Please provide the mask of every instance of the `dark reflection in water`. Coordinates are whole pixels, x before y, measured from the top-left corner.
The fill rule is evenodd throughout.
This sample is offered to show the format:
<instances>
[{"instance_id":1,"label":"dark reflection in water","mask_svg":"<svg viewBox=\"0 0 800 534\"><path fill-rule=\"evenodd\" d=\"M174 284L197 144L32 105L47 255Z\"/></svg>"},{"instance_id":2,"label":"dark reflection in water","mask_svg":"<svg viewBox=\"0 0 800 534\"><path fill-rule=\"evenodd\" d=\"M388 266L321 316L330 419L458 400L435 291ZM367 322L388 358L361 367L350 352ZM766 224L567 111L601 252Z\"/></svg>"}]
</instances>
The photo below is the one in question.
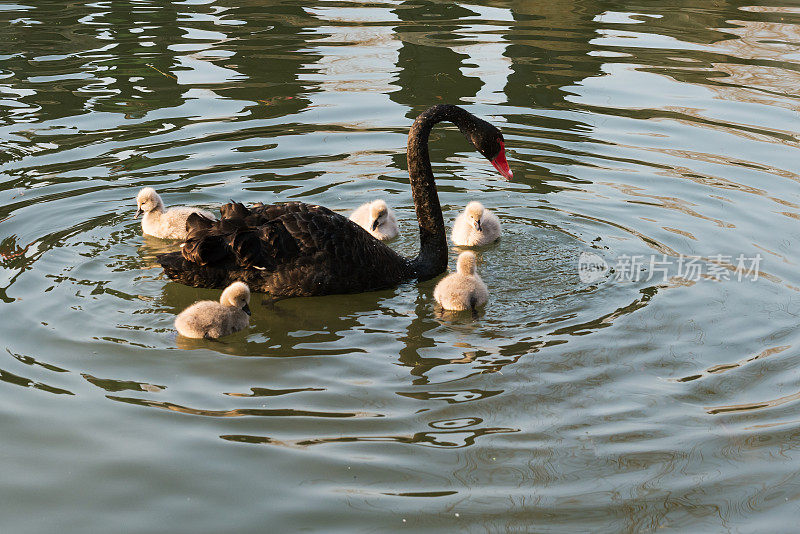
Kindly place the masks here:
<instances>
[{"instance_id":1,"label":"dark reflection in water","mask_svg":"<svg viewBox=\"0 0 800 534\"><path fill-rule=\"evenodd\" d=\"M787 531L798 507L797 333L800 194L798 111L800 11L790 2L558 2L263 2L219 0L64 3L40 1L0 5L0 140L0 341L0 415L5 463L0 505L5 529L15 532L93 532L113 521L132 532L307 530L531 531ZM431 134L431 155L447 226L469 200L479 200L501 216L505 234L497 244L478 251L479 271L491 290L490 303L480 314L444 314L432 303L433 281L375 293L261 303L256 295L249 329L215 342L180 338L173 330L174 314L198 299L219 299L219 293L168 282L154 259L177 244L142 236L133 198L143 185L158 188L168 205L191 204L213 209L232 198L246 202L300 199L347 213L361 203L381 196L396 209L403 234L391 245L406 256L416 254L418 239L405 158L406 134L413 118L430 104L456 102L502 127L516 181L503 182L452 126L440 125ZM577 262L582 251L595 254L610 267L601 277L582 282ZM705 274L689 280L672 271L679 257L696 257ZM751 277L742 277L734 259L740 254L762 257ZM625 268L623 259L639 258L638 269ZM655 259L672 265L662 274Z\"/></svg>"},{"instance_id":2,"label":"dark reflection in water","mask_svg":"<svg viewBox=\"0 0 800 534\"><path fill-rule=\"evenodd\" d=\"M422 4L414 2L402 2L393 11L402 23L393 29L402 44L398 52L397 64L399 89L389 94L392 100L410 108L406 116L412 120L432 102L445 101L462 105L476 95L483 83L478 77L463 75L464 63L468 56L459 53L447 46L442 46L440 41L448 41L455 45L459 37L458 33L463 27L452 23L463 17L475 16L474 12L462 5L433 2ZM438 27L438 32L430 34L431 25Z\"/></svg>"},{"instance_id":3,"label":"dark reflection in water","mask_svg":"<svg viewBox=\"0 0 800 534\"><path fill-rule=\"evenodd\" d=\"M277 396L307 391L325 391L321 388L304 388L282 389L284 390L276 389L259 388L250 388L252 392L248 394L242 393L230 393L232 392L224 393L227 395L241 397L266 397Z\"/></svg>"},{"instance_id":4,"label":"dark reflection in water","mask_svg":"<svg viewBox=\"0 0 800 534\"><path fill-rule=\"evenodd\" d=\"M33 388L51 393L73 395L74 393L70 391L52 386L23 377L4 370L0 369L0 381L27 388Z\"/></svg>"},{"instance_id":5,"label":"dark reflection in water","mask_svg":"<svg viewBox=\"0 0 800 534\"><path fill-rule=\"evenodd\" d=\"M313 31L314 19L299 5L269 5L257 4L243 5L239 2L228 2L229 6L225 12L225 19L247 23L226 25L225 38L215 48L225 53L218 59L210 59L214 64L237 74L237 79L247 78L248 84L226 83L217 90L222 97L251 102L254 94L261 96L245 109L249 114L250 119L282 117L299 112L311 103L304 95L311 87L301 79L301 72L321 57L304 47L308 37ZM236 46L230 46L226 41L236 41ZM220 26L216 25L213 30L220 31Z\"/></svg>"},{"instance_id":6,"label":"dark reflection in water","mask_svg":"<svg viewBox=\"0 0 800 534\"><path fill-rule=\"evenodd\" d=\"M110 395L106 398L120 402L149 407L159 408L185 414L213 417L235 417L248 416L271 417L307 417L330 418L377 417L383 417L383 415L363 412L357 413L323 412L289 409L246 409L220 410L210 410L198 409L182 406L167 402L150 401L141 399L121 397Z\"/></svg>"},{"instance_id":7,"label":"dark reflection in water","mask_svg":"<svg viewBox=\"0 0 800 534\"><path fill-rule=\"evenodd\" d=\"M163 386L126 380L101 379L84 373L82 375L84 379L102 389L112 392L128 391L147 392L157 393L167 388Z\"/></svg>"},{"instance_id":8,"label":"dark reflection in water","mask_svg":"<svg viewBox=\"0 0 800 534\"><path fill-rule=\"evenodd\" d=\"M320 438L288 441L282 440L276 440L266 437L235 435L227 435L221 436L222 439L230 441L254 444L267 444L294 447L305 447L324 444L364 442L388 442L446 448L460 448L474 445L477 438L485 435L492 434L514 432L518 430L507 428L485 428L480 430L470 431L420 432L410 436L370 436L348 437ZM443 493L442 495L453 494L451 493Z\"/></svg>"}]
</instances>

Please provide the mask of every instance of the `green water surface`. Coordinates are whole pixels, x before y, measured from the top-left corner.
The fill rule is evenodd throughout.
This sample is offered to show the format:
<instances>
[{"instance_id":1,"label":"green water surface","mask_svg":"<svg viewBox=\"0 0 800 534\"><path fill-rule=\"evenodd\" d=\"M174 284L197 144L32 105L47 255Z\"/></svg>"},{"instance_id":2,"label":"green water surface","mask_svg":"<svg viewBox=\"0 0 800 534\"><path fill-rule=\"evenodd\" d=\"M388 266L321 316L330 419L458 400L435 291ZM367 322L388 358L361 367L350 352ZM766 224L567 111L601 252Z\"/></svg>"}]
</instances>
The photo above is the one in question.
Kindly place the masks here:
<instances>
[{"instance_id":1,"label":"green water surface","mask_svg":"<svg viewBox=\"0 0 800 534\"><path fill-rule=\"evenodd\" d=\"M53 0L0 1L0 532L17 533L388 532L792 532L800 519L800 186L800 4L793 0L534 1L272 1L226 0L65 2ZM168 205L189 204L215 209L232 198L241 202L303 200L348 213L363 202L382 197L396 210L402 234L391 246L413 256L419 241L405 158L407 128L421 111L440 101L458 104L502 128L515 180L507 182L450 127L438 126L431 137L431 154L447 226L468 201L477 199L499 215L503 239L480 252L478 268L492 296L480 315L444 315L433 306L433 281L367 294L290 299L265 307L255 295L250 328L217 342L176 338L173 316L193 301L220 294L169 282L154 258L177 244L141 235L134 198L141 186L156 187ZM581 252L610 267L595 280L579 276Z\"/></svg>"}]
</instances>

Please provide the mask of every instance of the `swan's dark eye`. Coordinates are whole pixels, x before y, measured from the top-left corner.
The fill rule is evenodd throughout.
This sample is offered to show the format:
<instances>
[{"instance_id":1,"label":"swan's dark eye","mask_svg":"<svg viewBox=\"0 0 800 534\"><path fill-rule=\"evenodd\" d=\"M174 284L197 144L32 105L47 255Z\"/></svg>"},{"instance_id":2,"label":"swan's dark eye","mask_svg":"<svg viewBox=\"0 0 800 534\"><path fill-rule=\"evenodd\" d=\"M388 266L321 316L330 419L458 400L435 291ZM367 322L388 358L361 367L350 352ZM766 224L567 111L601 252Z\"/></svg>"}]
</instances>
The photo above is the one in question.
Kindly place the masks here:
<instances>
[{"instance_id":1,"label":"swan's dark eye","mask_svg":"<svg viewBox=\"0 0 800 534\"><path fill-rule=\"evenodd\" d=\"M503 146L502 136L497 136L499 137L491 138L488 142L483 153L486 158L491 160L495 158L500 152Z\"/></svg>"}]
</instances>

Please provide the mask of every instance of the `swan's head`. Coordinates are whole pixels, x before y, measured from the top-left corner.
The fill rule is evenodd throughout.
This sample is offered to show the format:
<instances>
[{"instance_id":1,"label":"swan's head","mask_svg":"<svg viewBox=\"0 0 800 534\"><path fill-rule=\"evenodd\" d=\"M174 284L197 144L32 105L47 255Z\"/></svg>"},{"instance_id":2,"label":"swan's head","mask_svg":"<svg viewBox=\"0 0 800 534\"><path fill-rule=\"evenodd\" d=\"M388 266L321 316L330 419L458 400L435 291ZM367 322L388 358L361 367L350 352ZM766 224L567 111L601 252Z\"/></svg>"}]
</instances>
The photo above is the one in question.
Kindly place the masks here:
<instances>
[{"instance_id":1,"label":"swan's head","mask_svg":"<svg viewBox=\"0 0 800 534\"><path fill-rule=\"evenodd\" d=\"M380 199L373 201L370 205L370 216L372 221L371 230L374 231L387 220L389 209L385 201Z\"/></svg>"},{"instance_id":2,"label":"swan's head","mask_svg":"<svg viewBox=\"0 0 800 534\"><path fill-rule=\"evenodd\" d=\"M475 123L470 125L469 129L463 132L473 144L478 151L491 162L494 167L508 180L513 179L513 173L510 169L506 159L503 136L501 132L498 128L486 121L475 117Z\"/></svg>"},{"instance_id":3,"label":"swan's head","mask_svg":"<svg viewBox=\"0 0 800 534\"><path fill-rule=\"evenodd\" d=\"M242 309L247 315L252 314L249 307L250 295L250 291L248 286L244 282L237 281L228 286L223 292L220 298L220 303L226 306L238 308Z\"/></svg>"},{"instance_id":4,"label":"swan's head","mask_svg":"<svg viewBox=\"0 0 800 534\"><path fill-rule=\"evenodd\" d=\"M481 203L476 201L471 201L473 202L468 203L465 209L466 215L469 221L477 231L482 231L481 223L484 213L484 207Z\"/></svg>"},{"instance_id":5,"label":"swan's head","mask_svg":"<svg viewBox=\"0 0 800 534\"><path fill-rule=\"evenodd\" d=\"M145 187L138 192L137 199L137 206L136 219L143 213L147 213L156 209L159 208L163 209L163 203L157 192L152 187Z\"/></svg>"},{"instance_id":6,"label":"swan's head","mask_svg":"<svg viewBox=\"0 0 800 534\"><path fill-rule=\"evenodd\" d=\"M461 253L458 257L457 262L457 271L459 274L470 275L474 275L476 268L476 257L473 251L466 251Z\"/></svg>"}]
</instances>

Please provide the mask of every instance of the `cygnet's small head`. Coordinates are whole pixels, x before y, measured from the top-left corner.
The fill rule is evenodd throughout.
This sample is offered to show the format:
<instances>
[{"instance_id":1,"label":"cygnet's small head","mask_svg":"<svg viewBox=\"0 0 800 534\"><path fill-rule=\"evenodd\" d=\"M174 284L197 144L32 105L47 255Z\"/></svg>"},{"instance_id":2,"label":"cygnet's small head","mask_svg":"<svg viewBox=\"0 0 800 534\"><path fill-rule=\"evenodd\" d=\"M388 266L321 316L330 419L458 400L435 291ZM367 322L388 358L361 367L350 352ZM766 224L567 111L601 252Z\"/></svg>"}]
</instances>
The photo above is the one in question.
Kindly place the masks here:
<instances>
[{"instance_id":1,"label":"cygnet's small head","mask_svg":"<svg viewBox=\"0 0 800 534\"><path fill-rule=\"evenodd\" d=\"M163 209L163 203L157 192L152 187L145 187L138 192L137 199L137 206L136 219L143 213L147 213L159 208Z\"/></svg>"},{"instance_id":2,"label":"cygnet's small head","mask_svg":"<svg viewBox=\"0 0 800 534\"><path fill-rule=\"evenodd\" d=\"M371 226L371 230L374 231L387 220L389 208L384 200L379 199L374 201L370 205L370 214L372 222Z\"/></svg>"},{"instance_id":3,"label":"cygnet's small head","mask_svg":"<svg viewBox=\"0 0 800 534\"><path fill-rule=\"evenodd\" d=\"M243 282L237 281L228 286L223 292L220 298L220 303L226 306L238 308L242 309L247 315L252 315L249 307L250 295L249 287Z\"/></svg>"},{"instance_id":4,"label":"cygnet's small head","mask_svg":"<svg viewBox=\"0 0 800 534\"><path fill-rule=\"evenodd\" d=\"M468 218L470 222L474 227L478 231L482 231L481 223L484 213L484 207L481 203L476 201L471 201L466 207L465 211Z\"/></svg>"},{"instance_id":5,"label":"cygnet's small head","mask_svg":"<svg viewBox=\"0 0 800 534\"><path fill-rule=\"evenodd\" d=\"M458 257L457 262L457 271L459 274L470 275L474 275L476 268L476 258L475 254L471 251L466 251L461 253Z\"/></svg>"}]
</instances>

